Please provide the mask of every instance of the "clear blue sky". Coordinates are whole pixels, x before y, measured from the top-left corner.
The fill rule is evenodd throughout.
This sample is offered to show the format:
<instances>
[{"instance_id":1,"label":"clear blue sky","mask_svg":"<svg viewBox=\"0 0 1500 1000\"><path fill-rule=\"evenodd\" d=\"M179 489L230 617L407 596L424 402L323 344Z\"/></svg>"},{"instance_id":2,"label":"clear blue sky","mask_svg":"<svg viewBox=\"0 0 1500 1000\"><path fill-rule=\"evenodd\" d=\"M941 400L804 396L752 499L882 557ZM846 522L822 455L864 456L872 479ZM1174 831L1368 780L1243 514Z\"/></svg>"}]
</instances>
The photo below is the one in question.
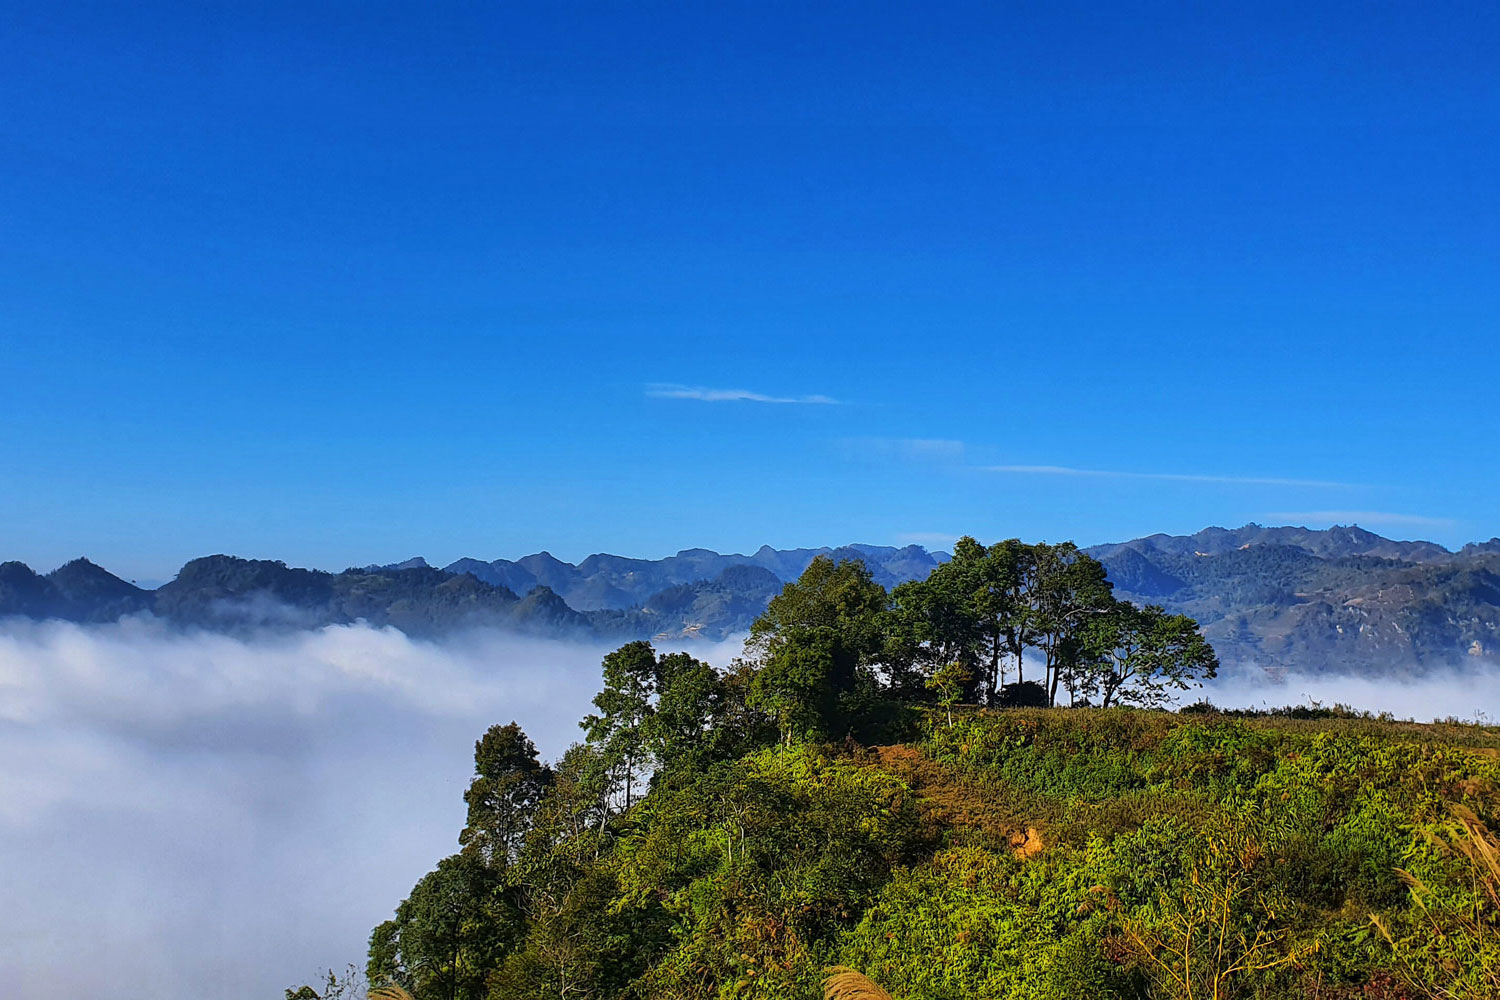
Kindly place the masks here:
<instances>
[{"instance_id":1,"label":"clear blue sky","mask_svg":"<svg viewBox=\"0 0 1500 1000\"><path fill-rule=\"evenodd\" d=\"M166 578L189 556L220 551L332 568L375 560L610 551L656 557L682 547L931 542L964 533L1095 542L1215 524L1358 521L1378 532L1455 543L1500 534L1500 345L1500 8L1493 4L713 4L7 4L0 62L0 555L47 568L82 553L131 576Z\"/></svg>"}]
</instances>

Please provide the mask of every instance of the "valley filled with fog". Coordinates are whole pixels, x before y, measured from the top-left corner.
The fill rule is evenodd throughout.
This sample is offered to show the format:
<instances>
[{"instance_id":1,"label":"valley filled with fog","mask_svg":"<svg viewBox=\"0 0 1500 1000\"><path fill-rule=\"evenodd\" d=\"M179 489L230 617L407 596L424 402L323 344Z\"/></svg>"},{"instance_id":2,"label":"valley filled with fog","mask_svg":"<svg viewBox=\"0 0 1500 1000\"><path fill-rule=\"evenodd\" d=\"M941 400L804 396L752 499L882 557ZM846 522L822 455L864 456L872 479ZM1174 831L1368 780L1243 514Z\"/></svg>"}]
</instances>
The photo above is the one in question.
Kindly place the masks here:
<instances>
[{"instance_id":1,"label":"valley filled with fog","mask_svg":"<svg viewBox=\"0 0 1500 1000\"><path fill-rule=\"evenodd\" d=\"M549 759L581 736L577 725L598 685L603 645L532 639L491 631L462 632L438 643L414 640L394 629L353 625L245 638L172 628L146 617L102 626L8 620L0 624L0 860L8 876L7 906L0 910L0 979L22 996L271 997L329 967L363 963L367 936L440 856L456 851L475 739L492 723L518 720ZM1223 678L1200 692L1222 706L1265 707L1318 700L1419 719L1500 715L1500 670L1477 662L1474 669L1407 683L1332 677L1292 677L1277 685L1240 675ZM740 651L732 641L686 647L721 667Z\"/></svg>"},{"instance_id":2,"label":"valley filled with fog","mask_svg":"<svg viewBox=\"0 0 1500 1000\"><path fill-rule=\"evenodd\" d=\"M580 736L577 726L598 684L601 647L474 631L436 645L411 640L398 631L355 625L249 639L174 630L148 619L97 626L9 621L0 626L0 865L7 873L7 904L0 912L0 979L20 996L273 997L324 967L363 962L367 936L437 858L456 850L475 740L491 723L518 720L550 758Z\"/></svg>"}]
</instances>

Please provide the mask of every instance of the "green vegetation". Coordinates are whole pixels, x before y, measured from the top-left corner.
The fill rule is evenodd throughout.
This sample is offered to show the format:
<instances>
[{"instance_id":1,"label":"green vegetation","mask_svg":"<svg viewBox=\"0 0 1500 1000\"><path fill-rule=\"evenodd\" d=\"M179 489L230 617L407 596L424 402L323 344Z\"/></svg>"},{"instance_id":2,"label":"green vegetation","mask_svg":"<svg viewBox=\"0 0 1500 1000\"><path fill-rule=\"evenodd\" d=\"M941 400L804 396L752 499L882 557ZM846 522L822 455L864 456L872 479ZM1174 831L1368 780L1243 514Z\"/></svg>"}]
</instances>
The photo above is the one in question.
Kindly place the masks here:
<instances>
[{"instance_id":1,"label":"green vegetation","mask_svg":"<svg viewBox=\"0 0 1500 1000\"><path fill-rule=\"evenodd\" d=\"M1500 848L1489 830L1500 816L1500 731L1458 724L1417 726L1324 709L1232 717L1201 703L1179 714L1158 710L1164 696L1214 672L1213 652L1184 619L1116 601L1095 562L1071 546L979 545L966 538L941 571L888 592L856 561L817 560L775 599L752 631L746 659L726 673L637 641L609 655L584 739L548 768L515 725L493 727L478 743L461 852L442 861L372 934L367 977L425 1000L564 998L786 1000L827 996L943 1000L1491 998L1500 994ZM1065 701L1102 707L1002 707Z\"/></svg>"}]
</instances>

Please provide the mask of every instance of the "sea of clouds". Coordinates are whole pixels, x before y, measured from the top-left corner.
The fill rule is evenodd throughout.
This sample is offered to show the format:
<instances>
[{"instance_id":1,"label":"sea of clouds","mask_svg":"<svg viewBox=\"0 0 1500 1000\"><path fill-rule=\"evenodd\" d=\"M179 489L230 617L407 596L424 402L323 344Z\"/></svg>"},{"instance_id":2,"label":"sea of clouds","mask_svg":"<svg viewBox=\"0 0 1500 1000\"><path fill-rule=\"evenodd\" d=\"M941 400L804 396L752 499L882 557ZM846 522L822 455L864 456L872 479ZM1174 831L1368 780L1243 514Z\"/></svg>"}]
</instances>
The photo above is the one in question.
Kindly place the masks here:
<instances>
[{"instance_id":1,"label":"sea of clouds","mask_svg":"<svg viewBox=\"0 0 1500 1000\"><path fill-rule=\"evenodd\" d=\"M0 624L0 860L7 888L0 916L0 992L22 999L106 995L129 998L273 998L325 968L362 963L368 933L438 859L456 849L475 739L492 723L518 720L550 759L581 736L577 726L599 684L602 647L476 630L435 643L411 639L395 629L351 625L247 638L183 631L141 618L100 626L8 621ZM698 654L722 665L739 649L733 643L698 647Z\"/></svg>"},{"instance_id":2,"label":"sea of clouds","mask_svg":"<svg viewBox=\"0 0 1500 1000\"><path fill-rule=\"evenodd\" d=\"M1218 707L1267 709L1295 705L1345 706L1374 713L1388 713L1397 719L1425 722L1453 719L1471 723L1500 724L1500 664L1477 660L1469 664L1415 672L1407 679L1389 676L1356 676L1333 674L1301 674L1271 675L1248 668L1229 672L1177 697L1179 705L1205 698Z\"/></svg>"},{"instance_id":3,"label":"sea of clouds","mask_svg":"<svg viewBox=\"0 0 1500 1000\"><path fill-rule=\"evenodd\" d=\"M7 890L0 911L0 980L5 995L25 999L98 995L155 1000L262 1000L315 977L319 969L362 963L368 933L438 859L456 849L475 739L491 724L518 720L550 759L581 736L577 724L598 687L602 646L475 631L431 643L362 624L239 637L176 629L147 618L97 626L0 621L0 862ZM1410 684L1329 677L1288 679L1277 687L1243 677L1215 681L1201 692L1222 706L1341 702L1411 718L1500 716L1500 669L1479 666ZM687 648L722 667L740 650L732 641Z\"/></svg>"}]
</instances>

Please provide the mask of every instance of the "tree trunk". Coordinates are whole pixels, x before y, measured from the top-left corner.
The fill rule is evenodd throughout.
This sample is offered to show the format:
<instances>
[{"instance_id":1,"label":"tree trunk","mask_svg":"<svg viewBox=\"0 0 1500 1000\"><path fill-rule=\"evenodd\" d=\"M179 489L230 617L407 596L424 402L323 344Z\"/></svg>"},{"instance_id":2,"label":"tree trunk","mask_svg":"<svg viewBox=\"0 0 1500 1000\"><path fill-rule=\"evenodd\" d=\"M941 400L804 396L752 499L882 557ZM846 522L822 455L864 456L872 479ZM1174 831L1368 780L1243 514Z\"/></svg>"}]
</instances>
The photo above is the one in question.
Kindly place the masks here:
<instances>
[{"instance_id":1,"label":"tree trunk","mask_svg":"<svg viewBox=\"0 0 1500 1000\"><path fill-rule=\"evenodd\" d=\"M985 684L987 691L987 701L993 702L995 694L1002 685L1003 677L1001 664L1001 646L998 636L991 636L991 652L989 669Z\"/></svg>"},{"instance_id":2,"label":"tree trunk","mask_svg":"<svg viewBox=\"0 0 1500 1000\"><path fill-rule=\"evenodd\" d=\"M1127 677L1119 674L1112 674L1105 686L1104 691L1105 695L1102 707L1106 708L1110 707L1114 695L1124 683Z\"/></svg>"}]
</instances>

